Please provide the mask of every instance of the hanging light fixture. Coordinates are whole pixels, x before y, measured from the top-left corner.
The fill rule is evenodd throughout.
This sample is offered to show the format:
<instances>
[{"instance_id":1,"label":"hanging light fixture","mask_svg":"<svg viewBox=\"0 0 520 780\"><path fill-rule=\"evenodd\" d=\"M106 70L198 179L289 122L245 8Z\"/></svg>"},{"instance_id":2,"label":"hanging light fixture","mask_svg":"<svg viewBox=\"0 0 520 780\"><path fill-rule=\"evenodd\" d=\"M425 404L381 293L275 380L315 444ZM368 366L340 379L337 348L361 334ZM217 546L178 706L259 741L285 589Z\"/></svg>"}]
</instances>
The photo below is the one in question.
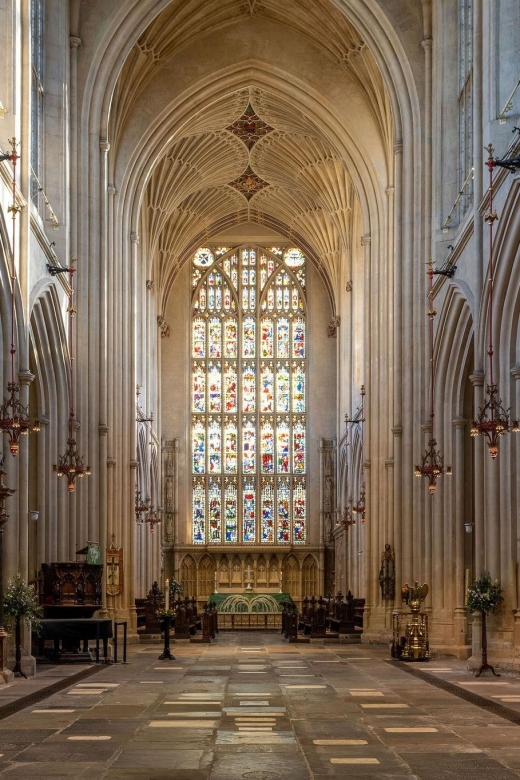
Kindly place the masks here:
<instances>
[{"instance_id":1,"label":"hanging light fixture","mask_svg":"<svg viewBox=\"0 0 520 780\"><path fill-rule=\"evenodd\" d=\"M363 384L361 387L361 405L355 418L351 420L346 419L347 423L360 423L361 439L361 478L362 482L360 494L356 503L352 507L352 512L360 515L362 524L365 524L366 507L365 498L364 467L363 461L364 433L364 424L365 420L364 415L364 406L365 388Z\"/></svg>"},{"instance_id":2,"label":"hanging light fixture","mask_svg":"<svg viewBox=\"0 0 520 780\"><path fill-rule=\"evenodd\" d=\"M363 485L357 502L353 505L352 510L355 514L359 514L361 519L362 524L365 524L366 507L365 500L365 487L363 483Z\"/></svg>"},{"instance_id":3,"label":"hanging light fixture","mask_svg":"<svg viewBox=\"0 0 520 780\"><path fill-rule=\"evenodd\" d=\"M145 523L149 525L150 533L154 533L155 527L161 525L160 512L161 512L160 508L155 508L152 504L148 510L145 517Z\"/></svg>"},{"instance_id":4,"label":"hanging light fixture","mask_svg":"<svg viewBox=\"0 0 520 780\"><path fill-rule=\"evenodd\" d=\"M349 529L356 524L357 520L352 517L351 509L349 505L344 509L340 523L346 531L348 536Z\"/></svg>"},{"instance_id":5,"label":"hanging light fixture","mask_svg":"<svg viewBox=\"0 0 520 780\"><path fill-rule=\"evenodd\" d=\"M135 490L135 510L136 520L139 524L143 522L142 515L148 511L150 507L150 499L148 498L144 500L141 497L141 492L138 488L137 482L136 481Z\"/></svg>"},{"instance_id":6,"label":"hanging light fixture","mask_svg":"<svg viewBox=\"0 0 520 780\"><path fill-rule=\"evenodd\" d=\"M18 455L20 436L28 434L31 430L36 432L40 430L40 421L31 419L28 407L23 405L20 399L20 385L15 379L15 356L17 351L15 336L15 286L17 281L16 270L16 216L22 208L16 204L16 163L19 157L16 153L17 142L14 137L8 141L12 147L11 153L0 154L0 160L10 160L13 167L12 190L12 203L8 208L8 212L12 214L12 245L10 274L11 278L11 314L10 329L11 343L10 347L11 363L11 381L7 383L7 396L0 407L0 430L8 436L10 453L14 456Z\"/></svg>"},{"instance_id":7,"label":"hanging light fixture","mask_svg":"<svg viewBox=\"0 0 520 780\"><path fill-rule=\"evenodd\" d=\"M428 264L427 274L429 279L428 304L427 313L429 320L430 371L430 438L428 442L428 448L423 456L421 465L415 465L415 476L428 478L429 493L433 495L436 489L437 480L442 474L451 475L452 471L451 465L444 468L443 457L437 447L437 442L434 436L434 397L435 381L434 358L434 328L433 321L437 313L433 304L433 278L435 273L431 259Z\"/></svg>"},{"instance_id":8,"label":"hanging light fixture","mask_svg":"<svg viewBox=\"0 0 520 780\"><path fill-rule=\"evenodd\" d=\"M489 210L484 218L489 228L489 250L488 283L489 294L488 303L488 321L489 343L487 354L489 358L489 375L490 381L486 388L487 399L473 422L470 433L473 438L482 435L486 437L489 453L492 459L497 459L499 437L511 432L520 432L520 423L516 420L510 423L510 408L505 409L499 396L498 385L494 380L493 369L493 295L494 273L494 224L498 219L497 213L493 209L493 181L494 169L497 164L493 157L494 149L490 143L486 148L488 155L487 165L489 174Z\"/></svg>"},{"instance_id":9,"label":"hanging light fixture","mask_svg":"<svg viewBox=\"0 0 520 780\"><path fill-rule=\"evenodd\" d=\"M139 487L139 476L136 471L135 496L135 510L136 522L140 524L144 522L142 516L149 512L150 508L150 497L143 499ZM149 422L153 421L153 413L147 418L139 403L140 391L140 386L136 384L136 412L137 434L138 432L140 423Z\"/></svg>"},{"instance_id":10,"label":"hanging light fixture","mask_svg":"<svg viewBox=\"0 0 520 780\"><path fill-rule=\"evenodd\" d=\"M346 537L348 538L349 528L356 524L356 520L352 517L351 508L349 502L344 509L340 519L339 524L345 529L346 533ZM354 421L351 420L345 415L346 432L343 440L344 442L345 450L348 451L349 443L349 425Z\"/></svg>"},{"instance_id":11,"label":"hanging light fixture","mask_svg":"<svg viewBox=\"0 0 520 780\"><path fill-rule=\"evenodd\" d=\"M74 362L73 319L77 311L74 305L74 259L72 259L69 269L57 269L57 272L69 272L69 305L67 309L69 316L69 344L70 366L70 391L69 432L66 451L59 459L59 463L53 465L53 470L58 477L66 476L68 484L68 492L72 494L75 490L75 482L77 478L82 478L91 474L90 466L85 466L83 457L78 454L76 436L75 403Z\"/></svg>"},{"instance_id":12,"label":"hanging light fixture","mask_svg":"<svg viewBox=\"0 0 520 780\"><path fill-rule=\"evenodd\" d=\"M150 529L150 533L154 533L155 527L161 524L160 515L161 509L152 505L150 497L146 497L143 501L139 487L139 473L136 474L135 495L135 514L137 523L142 524L147 523ZM148 417L143 410L139 402L140 392L140 386L136 384L136 414L137 432L138 434L140 424L153 423L154 418L152 412Z\"/></svg>"}]
</instances>

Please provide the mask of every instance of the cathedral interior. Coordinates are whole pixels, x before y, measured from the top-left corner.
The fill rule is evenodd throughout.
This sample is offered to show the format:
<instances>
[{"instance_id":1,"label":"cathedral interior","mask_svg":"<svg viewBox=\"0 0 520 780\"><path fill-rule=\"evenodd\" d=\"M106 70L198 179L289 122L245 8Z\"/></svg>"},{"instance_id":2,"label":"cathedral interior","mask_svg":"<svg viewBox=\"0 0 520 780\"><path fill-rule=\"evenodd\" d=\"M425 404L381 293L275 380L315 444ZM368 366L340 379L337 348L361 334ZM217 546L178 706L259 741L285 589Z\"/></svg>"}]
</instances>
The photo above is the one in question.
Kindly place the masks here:
<instances>
[{"instance_id":1,"label":"cathedral interior","mask_svg":"<svg viewBox=\"0 0 520 780\"><path fill-rule=\"evenodd\" d=\"M125 623L138 666L144 604L153 586L169 595L171 582L200 609L216 596L262 595L264 605L286 596L301 616L317 600L354 597L361 645L381 673L397 624L418 592L432 658L447 658L457 671L479 669L483 648L505 675L520 671L520 424L520 57L519 0L33 0L0 0L0 360L2 449L0 560L4 589L16 574L37 588L42 605L96 603L90 615ZM218 667L228 652L288 652L251 633L236 646L221 631ZM471 608L471 587L488 574L501 594L496 609ZM86 554L82 566L98 566L99 578L72 582L73 565ZM35 659L29 631L22 640L24 659ZM236 777L276 777L268 770ZM286 776L303 777L296 763ZM301 649L305 663L321 662ZM512 763L503 778L518 777ZM53 586L49 566L61 573Z\"/></svg>"}]
</instances>

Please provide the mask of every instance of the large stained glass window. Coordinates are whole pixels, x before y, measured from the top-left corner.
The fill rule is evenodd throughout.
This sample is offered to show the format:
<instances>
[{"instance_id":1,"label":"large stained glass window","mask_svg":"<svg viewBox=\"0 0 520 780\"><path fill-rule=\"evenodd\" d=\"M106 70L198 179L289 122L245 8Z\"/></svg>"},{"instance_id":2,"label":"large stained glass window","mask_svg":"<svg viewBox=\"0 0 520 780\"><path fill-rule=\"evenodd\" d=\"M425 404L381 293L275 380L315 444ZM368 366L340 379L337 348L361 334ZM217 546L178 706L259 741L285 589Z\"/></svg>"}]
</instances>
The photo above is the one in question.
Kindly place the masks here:
<instances>
[{"instance_id":1,"label":"large stained glass window","mask_svg":"<svg viewBox=\"0 0 520 780\"><path fill-rule=\"evenodd\" d=\"M192 433L192 541L197 544L301 544L306 542L307 520L306 468L307 464L306 422L306 361L307 357L305 284L306 260L299 248L270 249L248 246L235 249L199 248L192 259L191 389Z\"/></svg>"}]
</instances>

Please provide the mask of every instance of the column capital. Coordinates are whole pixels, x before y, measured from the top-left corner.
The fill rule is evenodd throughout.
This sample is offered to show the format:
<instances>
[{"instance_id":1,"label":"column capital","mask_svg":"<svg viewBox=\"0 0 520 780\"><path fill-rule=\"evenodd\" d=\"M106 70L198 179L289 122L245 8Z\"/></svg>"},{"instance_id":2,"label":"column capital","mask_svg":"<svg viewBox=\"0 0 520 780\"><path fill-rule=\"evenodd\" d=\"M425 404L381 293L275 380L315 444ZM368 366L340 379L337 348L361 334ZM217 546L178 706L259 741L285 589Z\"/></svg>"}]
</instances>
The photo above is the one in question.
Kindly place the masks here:
<instances>
[{"instance_id":1,"label":"column capital","mask_svg":"<svg viewBox=\"0 0 520 780\"><path fill-rule=\"evenodd\" d=\"M482 370L477 370L470 374L469 378L474 387L477 386L484 386L485 372Z\"/></svg>"},{"instance_id":2,"label":"column capital","mask_svg":"<svg viewBox=\"0 0 520 780\"><path fill-rule=\"evenodd\" d=\"M82 42L81 38L75 35L70 35L69 38L69 44L71 49L77 49L81 46Z\"/></svg>"},{"instance_id":3,"label":"column capital","mask_svg":"<svg viewBox=\"0 0 520 780\"><path fill-rule=\"evenodd\" d=\"M140 463L136 460L130 460L130 468L136 470L139 464Z\"/></svg>"},{"instance_id":4,"label":"column capital","mask_svg":"<svg viewBox=\"0 0 520 780\"><path fill-rule=\"evenodd\" d=\"M18 380L20 385L29 385L33 381L35 377L29 369L23 369L18 372Z\"/></svg>"},{"instance_id":5,"label":"column capital","mask_svg":"<svg viewBox=\"0 0 520 780\"><path fill-rule=\"evenodd\" d=\"M514 378L516 380L520 379L520 363L516 363L518 364L513 365L510 371L511 374Z\"/></svg>"},{"instance_id":6,"label":"column capital","mask_svg":"<svg viewBox=\"0 0 520 780\"><path fill-rule=\"evenodd\" d=\"M131 242L137 245L140 243L140 238L138 233L134 231L130 233L130 238Z\"/></svg>"},{"instance_id":7,"label":"column capital","mask_svg":"<svg viewBox=\"0 0 520 780\"><path fill-rule=\"evenodd\" d=\"M468 423L467 419L461 416L460 417L454 418L452 422L453 426L457 429L464 429Z\"/></svg>"},{"instance_id":8,"label":"column capital","mask_svg":"<svg viewBox=\"0 0 520 780\"><path fill-rule=\"evenodd\" d=\"M361 246L366 246L370 244L371 242L371 234L367 233L361 237Z\"/></svg>"},{"instance_id":9,"label":"column capital","mask_svg":"<svg viewBox=\"0 0 520 780\"><path fill-rule=\"evenodd\" d=\"M107 192L112 196L114 196L117 192L115 185L111 184L110 183L107 187Z\"/></svg>"},{"instance_id":10,"label":"column capital","mask_svg":"<svg viewBox=\"0 0 520 780\"><path fill-rule=\"evenodd\" d=\"M403 143L402 139L397 139L394 143L393 148L394 154L402 154L403 150Z\"/></svg>"},{"instance_id":11,"label":"column capital","mask_svg":"<svg viewBox=\"0 0 520 780\"><path fill-rule=\"evenodd\" d=\"M115 467L116 465L116 459L113 457L107 457L107 461L106 462L108 467Z\"/></svg>"},{"instance_id":12,"label":"column capital","mask_svg":"<svg viewBox=\"0 0 520 780\"><path fill-rule=\"evenodd\" d=\"M429 38L426 38L421 41L421 45L425 52L432 49L433 41L432 37L427 37Z\"/></svg>"},{"instance_id":13,"label":"column capital","mask_svg":"<svg viewBox=\"0 0 520 780\"><path fill-rule=\"evenodd\" d=\"M110 149L110 144L106 138L100 138L99 145L100 150L103 152L107 153Z\"/></svg>"},{"instance_id":14,"label":"column capital","mask_svg":"<svg viewBox=\"0 0 520 780\"><path fill-rule=\"evenodd\" d=\"M98 432L100 436L105 436L108 434L109 428L108 424L104 423L98 425Z\"/></svg>"},{"instance_id":15,"label":"column capital","mask_svg":"<svg viewBox=\"0 0 520 780\"><path fill-rule=\"evenodd\" d=\"M396 437L402 437L403 433L403 428L401 425L397 425L391 428L391 430L395 438Z\"/></svg>"}]
</instances>

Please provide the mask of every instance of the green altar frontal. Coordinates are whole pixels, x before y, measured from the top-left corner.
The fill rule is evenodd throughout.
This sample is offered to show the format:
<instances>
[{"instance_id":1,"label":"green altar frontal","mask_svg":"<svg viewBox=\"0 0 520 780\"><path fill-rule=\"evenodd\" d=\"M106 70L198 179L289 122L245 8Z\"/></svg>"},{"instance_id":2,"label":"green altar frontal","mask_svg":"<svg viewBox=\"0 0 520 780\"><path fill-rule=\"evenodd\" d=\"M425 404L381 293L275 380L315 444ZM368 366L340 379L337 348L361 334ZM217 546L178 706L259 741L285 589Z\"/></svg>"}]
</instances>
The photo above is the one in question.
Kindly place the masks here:
<instances>
[{"instance_id":1,"label":"green altar frontal","mask_svg":"<svg viewBox=\"0 0 520 780\"><path fill-rule=\"evenodd\" d=\"M293 601L289 593L271 593L244 592L235 594L212 593L208 601L217 606L219 630L234 629L248 629L281 630L281 616L282 604L287 603L292 605Z\"/></svg>"}]
</instances>

